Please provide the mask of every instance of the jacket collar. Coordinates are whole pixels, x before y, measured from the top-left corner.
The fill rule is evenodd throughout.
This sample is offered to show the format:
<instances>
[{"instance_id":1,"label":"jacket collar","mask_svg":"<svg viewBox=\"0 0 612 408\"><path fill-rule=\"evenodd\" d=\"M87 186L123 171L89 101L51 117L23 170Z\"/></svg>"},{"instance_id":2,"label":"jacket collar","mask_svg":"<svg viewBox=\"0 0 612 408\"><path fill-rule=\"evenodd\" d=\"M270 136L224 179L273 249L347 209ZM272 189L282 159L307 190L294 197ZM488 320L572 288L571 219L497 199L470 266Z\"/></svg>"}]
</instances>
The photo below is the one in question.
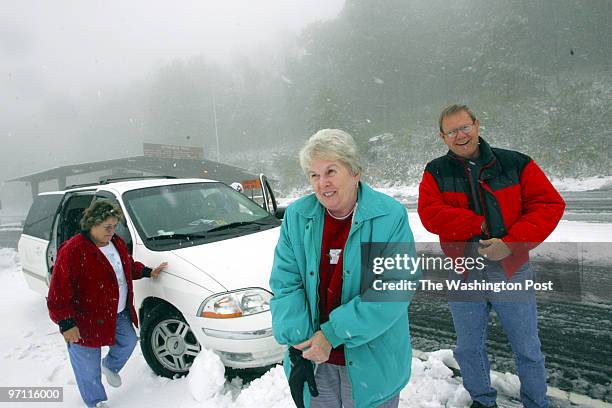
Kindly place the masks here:
<instances>
[{"instance_id":1,"label":"jacket collar","mask_svg":"<svg viewBox=\"0 0 612 408\"><path fill-rule=\"evenodd\" d=\"M86 231L81 231L79 235L83 241L88 243L96 249L98 249L97 245L95 243L88 232ZM120 239L117 234L114 234L111 240L111 242L116 246L114 247L118 248L118 239Z\"/></svg>"},{"instance_id":2,"label":"jacket collar","mask_svg":"<svg viewBox=\"0 0 612 408\"><path fill-rule=\"evenodd\" d=\"M501 171L501 167L499 163L496 158L495 154L489 144L481 137L479 137L479 148L480 154L478 159L481 164L483 168L482 179L489 179L498 175ZM465 162L467 159L458 156L450 150L447 152L447 156L455 162Z\"/></svg>"},{"instance_id":3,"label":"jacket collar","mask_svg":"<svg viewBox=\"0 0 612 408\"><path fill-rule=\"evenodd\" d=\"M359 222L374 218L388 214L387 208L380 199L378 195L370 186L365 183L360 181L358 190L357 207L354 216L354 221ZM306 218L319 219L324 217L325 210L313 193L304 198L303 202L296 209L297 213Z\"/></svg>"},{"instance_id":4,"label":"jacket collar","mask_svg":"<svg viewBox=\"0 0 612 408\"><path fill-rule=\"evenodd\" d=\"M480 153L478 159L483 165L489 164L495 157L491 148L489 144L481 137L479 137L479 151ZM467 160L466 158L460 157L450 150L448 150L447 155L450 158L454 160L463 161Z\"/></svg>"},{"instance_id":5,"label":"jacket collar","mask_svg":"<svg viewBox=\"0 0 612 408\"><path fill-rule=\"evenodd\" d=\"M81 231L80 234L81 238L87 242L87 241L93 245L95 246L95 244L89 233L85 231Z\"/></svg>"}]
</instances>

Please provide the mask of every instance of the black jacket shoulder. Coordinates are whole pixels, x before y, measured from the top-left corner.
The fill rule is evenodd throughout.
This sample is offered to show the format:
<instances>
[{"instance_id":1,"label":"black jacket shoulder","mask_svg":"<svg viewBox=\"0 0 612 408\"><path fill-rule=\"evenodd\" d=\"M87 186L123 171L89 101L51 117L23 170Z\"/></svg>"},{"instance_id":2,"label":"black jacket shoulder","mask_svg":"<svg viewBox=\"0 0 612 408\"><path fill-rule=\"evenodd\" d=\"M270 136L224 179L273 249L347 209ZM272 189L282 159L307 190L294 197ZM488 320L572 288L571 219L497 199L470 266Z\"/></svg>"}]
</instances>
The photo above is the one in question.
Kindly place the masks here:
<instances>
[{"instance_id":1,"label":"black jacket shoulder","mask_svg":"<svg viewBox=\"0 0 612 408\"><path fill-rule=\"evenodd\" d=\"M458 164L458 162L447 155L444 155L433 160L428 163L425 168L425 171L430 173L435 176L444 173L448 173L451 169L456 167Z\"/></svg>"},{"instance_id":2,"label":"black jacket shoulder","mask_svg":"<svg viewBox=\"0 0 612 408\"><path fill-rule=\"evenodd\" d=\"M502 168L517 168L520 174L523 170L532 159L527 155L517 151L499 148L491 148L492 152L496 159L498 161Z\"/></svg>"}]
</instances>

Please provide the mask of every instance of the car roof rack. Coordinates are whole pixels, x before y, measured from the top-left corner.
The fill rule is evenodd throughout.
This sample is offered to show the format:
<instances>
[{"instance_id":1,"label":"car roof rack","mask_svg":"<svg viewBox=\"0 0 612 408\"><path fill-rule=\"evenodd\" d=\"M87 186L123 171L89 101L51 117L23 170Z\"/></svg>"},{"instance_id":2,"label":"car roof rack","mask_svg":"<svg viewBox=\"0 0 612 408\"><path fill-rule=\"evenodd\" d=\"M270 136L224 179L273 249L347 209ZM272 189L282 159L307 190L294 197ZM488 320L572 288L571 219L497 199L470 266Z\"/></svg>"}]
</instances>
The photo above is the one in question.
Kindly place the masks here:
<instances>
[{"instance_id":1,"label":"car roof rack","mask_svg":"<svg viewBox=\"0 0 612 408\"><path fill-rule=\"evenodd\" d=\"M153 176L139 176L117 177L105 178L98 181L99 182L94 182L79 184L75 184L65 187L65 190L75 188L110 184L111 182L124 181L134 180L149 179L174 179L178 178L174 176L162 175L155 175Z\"/></svg>"},{"instance_id":2,"label":"car roof rack","mask_svg":"<svg viewBox=\"0 0 612 408\"><path fill-rule=\"evenodd\" d=\"M121 181L135 180L146 179L174 179L178 178L174 176L162 175L153 175L151 176L132 176L122 177L106 178L99 181L99 184L108 184L112 182Z\"/></svg>"}]
</instances>

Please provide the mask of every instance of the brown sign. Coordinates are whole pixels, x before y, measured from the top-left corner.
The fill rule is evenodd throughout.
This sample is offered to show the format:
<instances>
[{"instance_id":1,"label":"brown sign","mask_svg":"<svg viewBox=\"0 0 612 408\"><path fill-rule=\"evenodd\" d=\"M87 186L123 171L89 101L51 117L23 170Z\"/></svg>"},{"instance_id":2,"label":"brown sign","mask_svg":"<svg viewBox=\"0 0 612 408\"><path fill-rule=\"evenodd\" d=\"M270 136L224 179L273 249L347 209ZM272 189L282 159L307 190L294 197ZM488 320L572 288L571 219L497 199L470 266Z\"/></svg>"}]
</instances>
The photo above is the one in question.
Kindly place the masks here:
<instances>
[{"instance_id":1,"label":"brown sign","mask_svg":"<svg viewBox=\"0 0 612 408\"><path fill-rule=\"evenodd\" d=\"M261 183L259 179L253 179L249 180L244 180L240 182L245 190L249 189L254 190L261 189Z\"/></svg>"},{"instance_id":2,"label":"brown sign","mask_svg":"<svg viewBox=\"0 0 612 408\"><path fill-rule=\"evenodd\" d=\"M192 159L199 160L203 159L203 148L190 146L165 145L161 144L143 143L143 152L145 157L152 157L174 159Z\"/></svg>"}]
</instances>

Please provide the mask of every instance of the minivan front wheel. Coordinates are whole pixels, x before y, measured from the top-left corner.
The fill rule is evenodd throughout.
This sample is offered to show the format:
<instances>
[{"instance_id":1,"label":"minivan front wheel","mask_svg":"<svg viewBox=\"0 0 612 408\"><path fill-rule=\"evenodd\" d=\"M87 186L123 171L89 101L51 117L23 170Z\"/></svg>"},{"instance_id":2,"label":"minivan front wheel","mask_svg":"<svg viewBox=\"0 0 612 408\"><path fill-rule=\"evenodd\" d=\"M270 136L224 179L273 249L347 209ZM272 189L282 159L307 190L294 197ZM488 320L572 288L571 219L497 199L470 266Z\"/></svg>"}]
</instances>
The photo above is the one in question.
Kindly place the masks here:
<instances>
[{"instance_id":1,"label":"minivan front wheel","mask_svg":"<svg viewBox=\"0 0 612 408\"><path fill-rule=\"evenodd\" d=\"M181 377L187 374L195 358L200 351L200 345L183 316L175 309L166 305L159 305L143 318L141 338L140 342L143 355L148 364L156 374L169 378Z\"/></svg>"}]
</instances>

